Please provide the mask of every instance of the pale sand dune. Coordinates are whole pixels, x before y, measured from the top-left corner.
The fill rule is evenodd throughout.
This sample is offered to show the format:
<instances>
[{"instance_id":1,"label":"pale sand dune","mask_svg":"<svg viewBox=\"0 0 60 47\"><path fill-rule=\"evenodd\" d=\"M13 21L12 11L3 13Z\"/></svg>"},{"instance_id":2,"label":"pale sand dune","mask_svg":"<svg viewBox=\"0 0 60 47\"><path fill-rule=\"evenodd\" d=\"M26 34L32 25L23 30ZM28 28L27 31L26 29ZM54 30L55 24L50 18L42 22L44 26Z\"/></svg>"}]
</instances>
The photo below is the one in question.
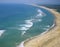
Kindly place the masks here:
<instances>
[{"instance_id":1,"label":"pale sand dune","mask_svg":"<svg viewBox=\"0 0 60 47\"><path fill-rule=\"evenodd\" d=\"M56 19L55 18L56 25L53 29L49 30L50 31L46 33L41 36L39 35L36 37L32 38L32 39L25 42L24 45L26 47L60 47L60 13L59 13L52 9L46 7L35 5L33 6L35 6L43 8L49 11L55 15Z\"/></svg>"}]
</instances>

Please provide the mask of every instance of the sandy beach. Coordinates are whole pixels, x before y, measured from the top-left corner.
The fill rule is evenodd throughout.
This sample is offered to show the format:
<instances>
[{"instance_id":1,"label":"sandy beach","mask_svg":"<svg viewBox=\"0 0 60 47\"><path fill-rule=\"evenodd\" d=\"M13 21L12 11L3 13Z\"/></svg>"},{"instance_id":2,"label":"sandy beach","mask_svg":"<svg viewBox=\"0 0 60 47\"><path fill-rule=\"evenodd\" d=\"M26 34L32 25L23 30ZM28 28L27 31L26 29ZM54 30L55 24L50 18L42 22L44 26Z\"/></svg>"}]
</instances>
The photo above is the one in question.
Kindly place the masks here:
<instances>
[{"instance_id":1,"label":"sandy beach","mask_svg":"<svg viewBox=\"0 0 60 47\"><path fill-rule=\"evenodd\" d=\"M60 47L60 13L53 9L48 8L43 6L33 5L39 7L40 7L49 11L53 14L54 14L55 18L55 22L57 22L54 24L57 24L53 27L55 28L53 28L46 33L42 35L38 35L38 36L33 38L28 41L29 40L25 41L24 46L27 47Z\"/></svg>"}]
</instances>

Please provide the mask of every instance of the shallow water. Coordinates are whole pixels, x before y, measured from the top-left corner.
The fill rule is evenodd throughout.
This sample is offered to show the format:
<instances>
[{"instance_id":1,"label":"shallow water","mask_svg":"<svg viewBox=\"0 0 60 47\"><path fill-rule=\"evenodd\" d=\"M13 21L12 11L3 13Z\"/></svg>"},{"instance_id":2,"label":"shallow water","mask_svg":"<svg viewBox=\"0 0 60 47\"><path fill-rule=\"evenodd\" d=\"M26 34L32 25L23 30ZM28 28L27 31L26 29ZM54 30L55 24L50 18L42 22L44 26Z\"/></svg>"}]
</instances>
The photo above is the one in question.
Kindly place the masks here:
<instances>
[{"instance_id":1,"label":"shallow water","mask_svg":"<svg viewBox=\"0 0 60 47\"><path fill-rule=\"evenodd\" d=\"M52 14L46 10L41 8L36 7L28 5L22 4L19 5L15 4L14 5L10 4L6 5L8 4L0 4L0 30L6 30L4 31L5 32L0 35L0 47L15 47L23 41L26 40L26 39L31 37L34 36L38 35L43 32L50 28L54 22L54 18L53 14ZM3 31L0 31L1 32Z\"/></svg>"}]
</instances>

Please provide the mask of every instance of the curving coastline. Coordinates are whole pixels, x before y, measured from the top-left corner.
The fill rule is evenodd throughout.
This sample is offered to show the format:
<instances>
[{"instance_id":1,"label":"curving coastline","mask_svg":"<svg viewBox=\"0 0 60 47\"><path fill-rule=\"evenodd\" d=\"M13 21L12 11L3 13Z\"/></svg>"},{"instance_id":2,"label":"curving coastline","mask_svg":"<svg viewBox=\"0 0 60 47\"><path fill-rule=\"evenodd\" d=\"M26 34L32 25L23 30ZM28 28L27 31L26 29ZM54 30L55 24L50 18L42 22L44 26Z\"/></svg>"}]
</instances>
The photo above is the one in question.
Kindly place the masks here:
<instances>
[{"instance_id":1,"label":"curving coastline","mask_svg":"<svg viewBox=\"0 0 60 47\"><path fill-rule=\"evenodd\" d=\"M34 6L40 7L45 9L49 11L53 14L54 14L56 18L55 17L56 26L54 26L54 28L50 30L48 31L50 32L47 32L42 35L38 35L37 37L33 37L33 38L25 41L24 43L24 47L60 47L60 13L57 12L53 9L48 8L43 6L33 5Z\"/></svg>"}]
</instances>

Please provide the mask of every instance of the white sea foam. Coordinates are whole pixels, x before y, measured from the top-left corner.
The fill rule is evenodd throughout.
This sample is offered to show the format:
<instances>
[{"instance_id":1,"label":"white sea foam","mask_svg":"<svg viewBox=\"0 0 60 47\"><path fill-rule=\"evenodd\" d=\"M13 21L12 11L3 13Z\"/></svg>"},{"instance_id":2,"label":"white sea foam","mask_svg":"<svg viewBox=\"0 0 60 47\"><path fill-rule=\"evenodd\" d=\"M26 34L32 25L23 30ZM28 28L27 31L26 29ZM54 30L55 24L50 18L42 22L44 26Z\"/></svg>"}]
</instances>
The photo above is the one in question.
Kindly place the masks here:
<instances>
[{"instance_id":1,"label":"white sea foam","mask_svg":"<svg viewBox=\"0 0 60 47\"><path fill-rule=\"evenodd\" d=\"M43 19L39 19L37 20L41 22L42 20Z\"/></svg>"},{"instance_id":2,"label":"white sea foam","mask_svg":"<svg viewBox=\"0 0 60 47\"><path fill-rule=\"evenodd\" d=\"M22 31L22 34L23 36L26 32L28 30L32 27L34 22L39 22L37 21L41 22L43 20L39 18L43 16L43 12L39 9L36 11L38 11L37 18L36 16L33 18L26 20L25 19L25 23L20 25L19 24L20 28L17 29Z\"/></svg>"},{"instance_id":3,"label":"white sea foam","mask_svg":"<svg viewBox=\"0 0 60 47\"><path fill-rule=\"evenodd\" d=\"M51 27L52 29L55 25L55 22Z\"/></svg>"},{"instance_id":4,"label":"white sea foam","mask_svg":"<svg viewBox=\"0 0 60 47\"><path fill-rule=\"evenodd\" d=\"M48 25L44 27L43 30L49 31L48 30L50 27L50 25Z\"/></svg>"},{"instance_id":5,"label":"white sea foam","mask_svg":"<svg viewBox=\"0 0 60 47\"><path fill-rule=\"evenodd\" d=\"M21 28L18 29L20 30L22 30L25 31L29 29L25 27L21 27Z\"/></svg>"},{"instance_id":6,"label":"white sea foam","mask_svg":"<svg viewBox=\"0 0 60 47\"><path fill-rule=\"evenodd\" d=\"M38 9L37 11L38 13L37 17L42 17L46 15L42 10Z\"/></svg>"},{"instance_id":7,"label":"white sea foam","mask_svg":"<svg viewBox=\"0 0 60 47\"><path fill-rule=\"evenodd\" d=\"M28 27L32 27L33 26L33 22L31 20L27 20L25 21L27 25L24 26Z\"/></svg>"},{"instance_id":8,"label":"white sea foam","mask_svg":"<svg viewBox=\"0 0 60 47\"><path fill-rule=\"evenodd\" d=\"M27 30L32 27L33 23L31 20L25 20L25 24L19 25L20 26L21 26L19 30Z\"/></svg>"},{"instance_id":9,"label":"white sea foam","mask_svg":"<svg viewBox=\"0 0 60 47\"><path fill-rule=\"evenodd\" d=\"M24 35L26 32L27 31L22 31L21 35Z\"/></svg>"},{"instance_id":10,"label":"white sea foam","mask_svg":"<svg viewBox=\"0 0 60 47\"><path fill-rule=\"evenodd\" d=\"M18 25L21 27L17 29L22 31L22 35L24 35L28 29L29 30L33 25L33 23L37 21L38 23L38 21L41 22L42 20L42 19L34 17L34 18L26 20L25 19L25 23L23 24Z\"/></svg>"},{"instance_id":11,"label":"white sea foam","mask_svg":"<svg viewBox=\"0 0 60 47\"><path fill-rule=\"evenodd\" d=\"M29 24L25 25L25 27L31 27L32 25L33 24Z\"/></svg>"},{"instance_id":12,"label":"white sea foam","mask_svg":"<svg viewBox=\"0 0 60 47\"><path fill-rule=\"evenodd\" d=\"M38 9L37 12L42 13L42 10L40 9Z\"/></svg>"},{"instance_id":13,"label":"white sea foam","mask_svg":"<svg viewBox=\"0 0 60 47\"><path fill-rule=\"evenodd\" d=\"M41 35L45 34L47 32L52 28L55 26L55 22L50 28L47 28L45 32L41 33Z\"/></svg>"},{"instance_id":14,"label":"white sea foam","mask_svg":"<svg viewBox=\"0 0 60 47\"><path fill-rule=\"evenodd\" d=\"M20 25L19 24L20 28L17 29L22 31L22 35L24 35L28 29L29 30L33 25L33 23L31 19L29 20L25 20L25 23Z\"/></svg>"},{"instance_id":15,"label":"white sea foam","mask_svg":"<svg viewBox=\"0 0 60 47\"><path fill-rule=\"evenodd\" d=\"M20 43L17 47L24 47L24 41Z\"/></svg>"},{"instance_id":16,"label":"white sea foam","mask_svg":"<svg viewBox=\"0 0 60 47\"><path fill-rule=\"evenodd\" d=\"M28 24L32 24L32 20L26 20L24 21Z\"/></svg>"},{"instance_id":17,"label":"white sea foam","mask_svg":"<svg viewBox=\"0 0 60 47\"><path fill-rule=\"evenodd\" d=\"M45 26L49 28L51 26L49 25Z\"/></svg>"},{"instance_id":18,"label":"white sea foam","mask_svg":"<svg viewBox=\"0 0 60 47\"><path fill-rule=\"evenodd\" d=\"M20 26L19 30L26 31L33 26L33 22L40 21L41 22L43 20L38 17L36 20L36 17L28 20L25 20L25 24L18 25ZM38 10L39 14L36 16L43 16L41 14L43 13L39 8ZM32 21L32 19L33 19L33 20Z\"/></svg>"},{"instance_id":19,"label":"white sea foam","mask_svg":"<svg viewBox=\"0 0 60 47\"><path fill-rule=\"evenodd\" d=\"M41 17L43 16L42 13L40 13L36 16Z\"/></svg>"},{"instance_id":20,"label":"white sea foam","mask_svg":"<svg viewBox=\"0 0 60 47\"><path fill-rule=\"evenodd\" d=\"M6 30L0 30L0 38L2 35L5 31Z\"/></svg>"}]
</instances>

